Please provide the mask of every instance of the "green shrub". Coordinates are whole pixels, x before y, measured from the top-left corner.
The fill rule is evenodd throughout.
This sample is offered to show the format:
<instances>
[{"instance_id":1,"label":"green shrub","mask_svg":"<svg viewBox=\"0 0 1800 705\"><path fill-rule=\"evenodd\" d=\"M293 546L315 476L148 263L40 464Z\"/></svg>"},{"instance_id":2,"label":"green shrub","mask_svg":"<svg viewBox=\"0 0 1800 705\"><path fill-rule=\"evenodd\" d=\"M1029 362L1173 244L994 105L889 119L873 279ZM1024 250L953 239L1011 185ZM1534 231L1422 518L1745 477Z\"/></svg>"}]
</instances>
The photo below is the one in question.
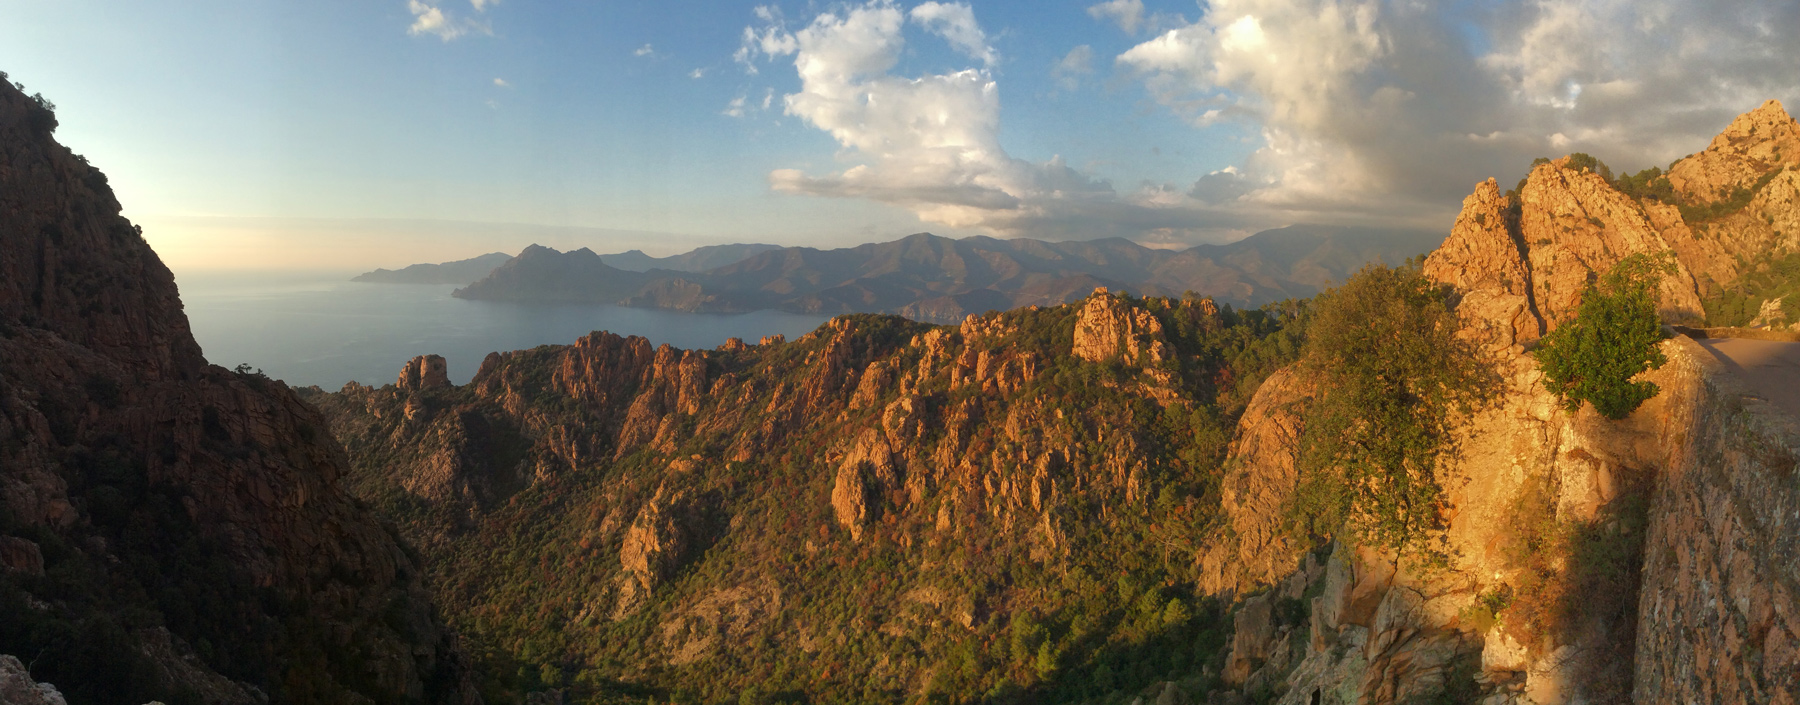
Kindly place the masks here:
<instances>
[{"instance_id":1,"label":"green shrub","mask_svg":"<svg viewBox=\"0 0 1800 705\"><path fill-rule=\"evenodd\" d=\"M1546 388L1559 397L1566 411L1575 413L1585 401L1593 404L1598 412L1610 419L1622 419L1660 391L1654 383L1631 380L1639 373L1660 367L1667 360L1656 345L1663 338L1658 317L1656 287L1663 276L1675 272L1671 254L1663 253L1654 256L1641 253L1625 258L1585 291L1576 317L1545 336L1536 352Z\"/></svg>"},{"instance_id":2,"label":"green shrub","mask_svg":"<svg viewBox=\"0 0 1800 705\"><path fill-rule=\"evenodd\" d=\"M1361 270L1342 287L1320 295L1312 313L1302 370L1317 386L1317 395L1306 412L1299 453L1300 487L1288 516L1295 532L1346 538L1357 543L1432 562L1439 558L1444 494L1437 475L1439 458L1455 452L1453 414L1466 413L1492 395L1496 377L1474 344L1457 336L1461 321L1451 308L1448 290L1424 277L1414 263L1396 269L1374 264Z\"/></svg>"}]
</instances>

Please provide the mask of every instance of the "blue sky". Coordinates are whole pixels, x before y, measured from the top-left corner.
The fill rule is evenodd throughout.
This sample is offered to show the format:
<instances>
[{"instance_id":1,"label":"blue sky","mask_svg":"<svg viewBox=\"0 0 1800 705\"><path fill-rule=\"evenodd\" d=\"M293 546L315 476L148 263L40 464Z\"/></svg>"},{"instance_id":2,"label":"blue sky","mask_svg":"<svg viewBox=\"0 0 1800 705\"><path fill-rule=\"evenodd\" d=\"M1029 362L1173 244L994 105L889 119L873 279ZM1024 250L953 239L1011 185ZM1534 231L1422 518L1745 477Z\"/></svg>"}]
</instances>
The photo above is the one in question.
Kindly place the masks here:
<instances>
[{"instance_id":1,"label":"blue sky","mask_svg":"<svg viewBox=\"0 0 1800 705\"><path fill-rule=\"evenodd\" d=\"M1446 228L1459 199L1481 178L1517 179L1533 156L1585 150L1631 170L1696 150L1733 115L1769 98L1793 99L1793 61L1780 41L1800 25L1786 3L1454 2L1427 5L1345 0L1026 2L547 2L532 0L279 0L104 3L87 0L0 0L0 69L59 105L60 139L107 171L129 215L176 268L383 267L545 244L666 253L722 241L842 246L919 232L1072 238L1124 236L1163 246L1230 239L1296 221Z\"/></svg>"}]
</instances>

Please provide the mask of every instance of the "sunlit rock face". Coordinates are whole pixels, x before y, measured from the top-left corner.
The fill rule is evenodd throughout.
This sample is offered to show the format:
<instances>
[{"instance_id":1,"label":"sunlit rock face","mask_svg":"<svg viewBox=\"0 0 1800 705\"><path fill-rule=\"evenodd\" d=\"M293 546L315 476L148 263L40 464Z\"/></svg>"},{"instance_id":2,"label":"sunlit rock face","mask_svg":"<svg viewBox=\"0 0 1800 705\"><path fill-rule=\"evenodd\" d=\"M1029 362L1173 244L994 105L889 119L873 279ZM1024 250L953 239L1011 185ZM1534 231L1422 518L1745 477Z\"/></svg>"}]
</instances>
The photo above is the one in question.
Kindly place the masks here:
<instances>
[{"instance_id":1,"label":"sunlit rock face","mask_svg":"<svg viewBox=\"0 0 1800 705\"><path fill-rule=\"evenodd\" d=\"M1270 376L1241 420L1223 489L1226 531L1205 557L1208 590L1271 591L1244 604L1224 676L1245 690L1286 686L1280 703L1406 702L1472 670L1484 703L1674 702L1793 703L1800 678L1794 614L1800 613L1794 516L1800 516L1800 489L1791 480L1800 452L1800 423L1756 397L1690 339L1664 341L1668 364L1643 376L1663 391L1625 420L1608 421L1587 408L1573 415L1560 411L1527 347L1575 314L1586 283L1630 254L1673 251L1678 269L1659 290L1661 314L1672 323L1699 319L1702 297L1738 276L1745 262L1794 245L1800 154L1795 122L1773 101L1739 118L1704 151L1679 162L1668 177L1689 208L1632 198L1566 158L1539 164L1514 192L1491 180L1475 186L1444 245L1425 259L1425 275L1454 288L1467 335L1486 343L1505 384L1498 403L1469 417L1442 478L1449 494L1449 566L1433 572L1395 566L1388 558L1339 546L1325 562L1281 530L1280 511L1295 490L1294 441L1303 431L1301 409L1312 391L1286 373ZM1264 601L1315 594L1308 604L1310 642L1288 657L1280 643L1300 630L1269 622ZM1525 561L1521 541L1533 536L1522 515L1571 531L1564 547ZM1625 590L1583 592L1600 583ZM1703 208L1734 197L1738 206Z\"/></svg>"}]
</instances>

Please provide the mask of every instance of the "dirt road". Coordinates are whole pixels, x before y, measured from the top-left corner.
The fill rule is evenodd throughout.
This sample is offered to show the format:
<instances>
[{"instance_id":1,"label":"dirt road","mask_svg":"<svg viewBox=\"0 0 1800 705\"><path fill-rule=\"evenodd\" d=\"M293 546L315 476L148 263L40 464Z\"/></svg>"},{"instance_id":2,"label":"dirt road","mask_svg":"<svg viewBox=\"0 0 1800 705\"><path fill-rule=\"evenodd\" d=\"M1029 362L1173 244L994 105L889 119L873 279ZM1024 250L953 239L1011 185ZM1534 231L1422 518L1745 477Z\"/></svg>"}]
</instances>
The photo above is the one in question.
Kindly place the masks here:
<instances>
[{"instance_id":1,"label":"dirt road","mask_svg":"<svg viewBox=\"0 0 1800 705\"><path fill-rule=\"evenodd\" d=\"M1765 399L1789 414L1800 417L1800 342L1783 342L1737 338L1707 338L1696 341L1742 381L1743 385L1750 393Z\"/></svg>"}]
</instances>

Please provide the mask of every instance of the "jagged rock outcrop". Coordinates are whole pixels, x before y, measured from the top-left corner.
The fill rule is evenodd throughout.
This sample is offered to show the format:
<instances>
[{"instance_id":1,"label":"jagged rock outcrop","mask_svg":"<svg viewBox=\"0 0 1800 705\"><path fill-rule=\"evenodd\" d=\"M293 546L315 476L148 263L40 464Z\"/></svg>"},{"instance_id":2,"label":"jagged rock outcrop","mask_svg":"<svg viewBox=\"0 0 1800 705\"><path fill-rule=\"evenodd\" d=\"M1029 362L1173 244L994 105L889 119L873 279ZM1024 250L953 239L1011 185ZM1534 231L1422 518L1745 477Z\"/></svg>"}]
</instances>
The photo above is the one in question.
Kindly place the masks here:
<instances>
[{"instance_id":1,"label":"jagged rock outcrop","mask_svg":"<svg viewBox=\"0 0 1800 705\"><path fill-rule=\"evenodd\" d=\"M1047 615L1078 593L1037 584L1073 566L1102 577L1128 555L1143 577L1186 565L1161 555L1213 510L1182 488L1219 459L1228 436L1218 427L1219 448L1193 449L1200 433L1239 411L1213 395L1241 384L1224 353L1182 358L1173 351L1216 335L1223 346L1278 329L1271 316L1231 312L1207 300L1143 300L1100 293L1084 304L972 316L956 326L929 326L890 316L843 316L798 339L686 351L599 332L571 344L491 355L468 385L412 393L397 386L312 394L354 457L353 484L372 501L412 509L401 528L423 548L463 618L489 625L494 650L515 649L527 633L499 631L491 614L608 654L609 672L662 684L700 682L720 689L756 683L754 670L708 671L740 659L785 661L821 680L803 688L822 700L885 698L930 687L935 662L949 645L980 638L1024 609ZM431 475L448 419L469 414L518 433L518 481L485 503L425 492L411 478ZM1198 628L1196 598L1167 578L1147 576L1131 598L1181 630ZM1100 317L1112 321L1118 353L1098 363L1073 354L1078 335L1099 346ZM828 690L846 672L856 684L880 683L881 694ZM1082 593L1120 589L1107 577L1083 581ZM517 548L497 556L483 547L502 540ZM522 589L510 570L531 577Z\"/></svg>"},{"instance_id":2,"label":"jagged rock outcrop","mask_svg":"<svg viewBox=\"0 0 1800 705\"><path fill-rule=\"evenodd\" d=\"M1503 196L1492 179L1480 184L1467 200L1445 245L1427 257L1424 268L1426 275L1457 288L1464 296L1460 309L1477 327L1482 338L1502 348L1530 342L1575 315L1582 291L1595 277L1629 255L1677 250L1637 201L1614 190L1600 175L1568 168L1567 158L1535 166L1519 193ZM1678 272L1664 281L1661 292L1661 311L1669 320L1697 320L1703 317L1699 288L1686 264L1677 260Z\"/></svg>"},{"instance_id":3,"label":"jagged rock outcrop","mask_svg":"<svg viewBox=\"0 0 1800 705\"><path fill-rule=\"evenodd\" d=\"M1241 592L1272 583L1289 573L1303 547L1296 546L1283 523L1286 500L1294 494L1299 479L1294 452L1303 428L1301 411L1311 391L1299 372L1290 368L1277 371L1263 382L1239 421L1221 487L1221 509L1234 540L1213 542L1201 559L1200 589L1209 593Z\"/></svg>"},{"instance_id":4,"label":"jagged rock outcrop","mask_svg":"<svg viewBox=\"0 0 1800 705\"><path fill-rule=\"evenodd\" d=\"M1077 357L1094 362L1121 360L1126 364L1151 366L1162 363L1168 353L1162 341L1162 326L1150 313L1141 309L1124 305L1104 288L1099 288L1086 300L1076 324L1072 352Z\"/></svg>"},{"instance_id":5,"label":"jagged rock outcrop","mask_svg":"<svg viewBox=\"0 0 1800 705\"><path fill-rule=\"evenodd\" d=\"M1586 281L1630 253L1674 250L1679 269L1661 288L1662 313L1670 321L1697 318L1706 288L1733 279L1741 262L1789 245L1779 225L1797 217L1788 194L1794 122L1773 102L1737 120L1707 151L1676 164L1669 179L1693 201L1678 206L1633 199L1565 159L1538 165L1517 193L1503 194L1492 180L1476 186L1445 245L1426 259L1425 274L1457 289L1468 333L1490 343L1506 385L1498 403L1466 420L1457 453L1444 468L1449 500L1450 564L1442 571L1395 570L1380 557L1336 550L1311 608L1312 642L1298 663L1259 662L1248 645L1227 674L1251 687L1279 680L1282 703L1403 702L1429 692L1460 669L1472 669L1483 703L1668 702L1794 702L1800 662L1791 615L1800 604L1791 518L1800 515L1800 493L1790 481L1800 441L1793 421L1742 391L1694 341L1678 337L1661 344L1670 362L1645 376L1663 391L1623 421L1607 421L1587 408L1570 416L1544 389L1528 344L1573 315ZM1299 550L1268 529L1267 515L1293 491L1292 446L1271 441L1272 410L1303 401L1306 391L1282 385L1279 373L1266 383L1242 421L1225 484L1226 542L1208 554L1209 587L1247 591L1274 584L1277 593L1310 572ZM1760 183L1739 211L1706 206ZM1251 644L1267 642L1252 619L1237 632ZM1234 502L1231 493L1255 486L1255 503ZM1304 566L1285 578L1280 567Z\"/></svg>"},{"instance_id":6,"label":"jagged rock outcrop","mask_svg":"<svg viewBox=\"0 0 1800 705\"><path fill-rule=\"evenodd\" d=\"M23 663L17 658L11 655L0 655L0 705L67 705L66 700L53 684L35 682Z\"/></svg>"},{"instance_id":7,"label":"jagged rock outcrop","mask_svg":"<svg viewBox=\"0 0 1800 705\"><path fill-rule=\"evenodd\" d=\"M1739 116L1711 141L1706 149L1676 162L1668 170L1668 180L1677 191L1699 202L1708 202L1728 198L1733 190L1751 184L1773 168L1800 165L1800 124L1786 112L1779 101L1769 100L1756 109Z\"/></svg>"},{"instance_id":8,"label":"jagged rock outcrop","mask_svg":"<svg viewBox=\"0 0 1800 705\"><path fill-rule=\"evenodd\" d=\"M445 388L451 386L447 373L447 362L443 357L436 355L422 355L412 359L403 367L396 384L398 388L410 391Z\"/></svg>"},{"instance_id":9,"label":"jagged rock outcrop","mask_svg":"<svg viewBox=\"0 0 1800 705\"><path fill-rule=\"evenodd\" d=\"M452 637L434 615L414 560L339 483L346 459L316 412L278 382L209 365L189 332L172 275L125 218L102 173L51 139L55 116L8 84L0 86L0 439L0 533L8 534L9 562L36 572L24 541L53 549L39 552L46 579L3 584L9 615L37 628L4 630L2 649L40 653L37 668L80 703L152 695L202 682L227 683L217 693L263 693L280 702L467 701L475 698ZM153 670L189 643L207 643L209 652L159 680ZM68 575L88 575L80 587L67 584Z\"/></svg>"},{"instance_id":10,"label":"jagged rock outcrop","mask_svg":"<svg viewBox=\"0 0 1800 705\"><path fill-rule=\"evenodd\" d=\"M689 516L693 500L686 491L665 484L645 503L624 535L618 561L627 574L621 584L619 604L614 617L627 615L643 603L648 597L681 563L692 546L689 534L694 527Z\"/></svg>"}]
</instances>

